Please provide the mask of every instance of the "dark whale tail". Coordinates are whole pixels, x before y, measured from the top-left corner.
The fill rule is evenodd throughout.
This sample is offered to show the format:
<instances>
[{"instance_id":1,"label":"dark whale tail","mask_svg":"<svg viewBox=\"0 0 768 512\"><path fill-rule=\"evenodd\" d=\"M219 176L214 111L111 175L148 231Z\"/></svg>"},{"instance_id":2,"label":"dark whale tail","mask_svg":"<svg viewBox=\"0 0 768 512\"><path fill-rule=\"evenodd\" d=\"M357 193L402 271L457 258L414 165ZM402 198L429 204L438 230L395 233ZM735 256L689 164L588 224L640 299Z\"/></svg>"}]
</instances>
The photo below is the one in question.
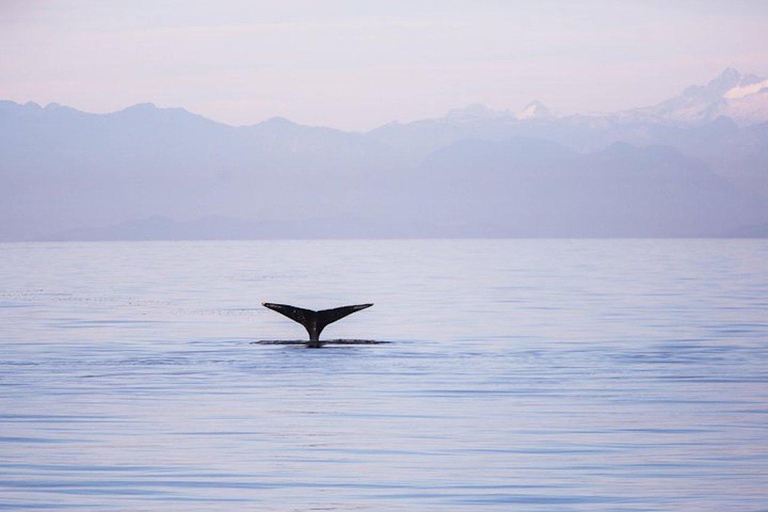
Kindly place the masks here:
<instances>
[{"instance_id":1,"label":"dark whale tail","mask_svg":"<svg viewBox=\"0 0 768 512\"><path fill-rule=\"evenodd\" d=\"M369 304L353 305L330 309L317 311L295 307L289 305L269 303L263 303L264 306L277 312L303 325L309 334L309 341L307 346L313 348L319 348L322 344L319 339L320 334L327 325L343 318L353 313L372 306L374 304Z\"/></svg>"}]
</instances>

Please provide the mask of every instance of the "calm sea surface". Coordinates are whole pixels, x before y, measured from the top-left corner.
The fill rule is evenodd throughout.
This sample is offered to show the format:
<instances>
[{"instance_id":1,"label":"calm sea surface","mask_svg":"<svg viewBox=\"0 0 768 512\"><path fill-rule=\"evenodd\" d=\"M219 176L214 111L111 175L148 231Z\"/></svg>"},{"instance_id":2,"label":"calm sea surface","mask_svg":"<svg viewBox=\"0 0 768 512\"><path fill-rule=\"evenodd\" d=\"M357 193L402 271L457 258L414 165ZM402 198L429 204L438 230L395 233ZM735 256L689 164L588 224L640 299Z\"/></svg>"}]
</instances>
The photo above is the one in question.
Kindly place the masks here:
<instances>
[{"instance_id":1,"label":"calm sea surface","mask_svg":"<svg viewBox=\"0 0 768 512\"><path fill-rule=\"evenodd\" d=\"M502 241L298 241L0 244L0 509L188 511L277 510L643 510L768 511L768 240L506 240ZM388 340L388 345L311 348L253 345L253 340L305 338L303 327L260 306L261 301L283 302L317 309L371 301L376 305L326 328L325 337Z\"/></svg>"}]
</instances>

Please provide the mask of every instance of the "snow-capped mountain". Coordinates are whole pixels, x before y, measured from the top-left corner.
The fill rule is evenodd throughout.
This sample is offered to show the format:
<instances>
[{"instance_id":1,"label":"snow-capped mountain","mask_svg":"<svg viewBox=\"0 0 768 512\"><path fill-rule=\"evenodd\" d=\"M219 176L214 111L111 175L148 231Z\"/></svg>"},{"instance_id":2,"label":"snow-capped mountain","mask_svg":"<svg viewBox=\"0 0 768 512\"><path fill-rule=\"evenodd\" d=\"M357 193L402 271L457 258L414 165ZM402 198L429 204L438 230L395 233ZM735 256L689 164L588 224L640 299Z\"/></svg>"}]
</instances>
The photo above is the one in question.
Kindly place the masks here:
<instances>
[{"instance_id":1,"label":"snow-capped mountain","mask_svg":"<svg viewBox=\"0 0 768 512\"><path fill-rule=\"evenodd\" d=\"M546 119L554 117L547 107L539 101L534 101L528 105L521 111L515 114L515 118L519 120Z\"/></svg>"},{"instance_id":2,"label":"snow-capped mountain","mask_svg":"<svg viewBox=\"0 0 768 512\"><path fill-rule=\"evenodd\" d=\"M537 100L530 103L523 109L516 112L509 110L494 110L482 104L473 104L463 108L452 109L447 113L443 119L447 123L457 125L476 124L480 122L494 121L492 122L505 121L509 122L517 120L523 121L528 120L532 120L551 119L555 117L543 103Z\"/></svg>"},{"instance_id":3,"label":"snow-capped mountain","mask_svg":"<svg viewBox=\"0 0 768 512\"><path fill-rule=\"evenodd\" d=\"M681 95L652 106L644 107L603 115L580 115L572 116L572 121L593 123L602 121L624 123L628 122L693 124L711 121L722 116L729 117L742 126L768 121L768 79L753 74L743 75L733 68L729 68L705 85L695 85L687 88ZM485 122L547 120L552 120L557 118L541 101L533 101L520 111L495 110L480 104L474 104L464 108L451 110L442 120L448 124L459 125L470 125Z\"/></svg>"},{"instance_id":4,"label":"snow-capped mountain","mask_svg":"<svg viewBox=\"0 0 768 512\"><path fill-rule=\"evenodd\" d=\"M650 107L635 109L622 114L635 120L654 121L668 121L684 123L693 123L713 120L721 116L730 117L740 124L745 125L768 121L768 79L752 75L744 75L732 68L728 68L706 85L689 87L679 96Z\"/></svg>"}]
</instances>

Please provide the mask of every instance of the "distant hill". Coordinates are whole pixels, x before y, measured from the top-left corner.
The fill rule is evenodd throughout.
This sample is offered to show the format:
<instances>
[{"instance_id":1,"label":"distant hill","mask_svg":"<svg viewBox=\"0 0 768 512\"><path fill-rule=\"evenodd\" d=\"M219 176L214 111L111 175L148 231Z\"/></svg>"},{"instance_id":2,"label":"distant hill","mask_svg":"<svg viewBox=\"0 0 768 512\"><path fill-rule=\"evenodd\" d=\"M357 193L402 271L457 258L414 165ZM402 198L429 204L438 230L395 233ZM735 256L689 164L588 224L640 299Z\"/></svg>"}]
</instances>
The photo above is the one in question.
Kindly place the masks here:
<instances>
[{"instance_id":1,"label":"distant hill","mask_svg":"<svg viewBox=\"0 0 768 512\"><path fill-rule=\"evenodd\" d=\"M600 237L642 236L655 237L712 236L766 215L766 203L759 198L742 193L726 179L715 174L697 160L685 156L675 148L660 146L641 148L625 143L616 143L598 152L582 154L559 144L539 139L518 138L499 141L470 140L459 142L430 156L425 163L423 178L433 181L430 185L417 187L423 190L432 188L436 193L425 199L435 222L442 221L454 226L471 225L493 236Z\"/></svg>"},{"instance_id":2,"label":"distant hill","mask_svg":"<svg viewBox=\"0 0 768 512\"><path fill-rule=\"evenodd\" d=\"M321 217L307 220L293 221L252 222L236 218L217 216L206 216L180 222L160 215L102 226L67 230L42 237L46 241L142 241L165 240L245 240L268 239L338 239L387 237L392 238L417 238L428 232L434 237L441 236L440 231L431 226L418 223L403 225L397 225L392 223L380 224L353 217L340 216L332 217Z\"/></svg>"},{"instance_id":3,"label":"distant hill","mask_svg":"<svg viewBox=\"0 0 768 512\"><path fill-rule=\"evenodd\" d=\"M768 224L768 81L729 69L706 85L689 87L682 95L655 106L611 114L558 117L537 101L518 112L496 111L480 105L452 111L443 118L386 125L366 133L353 133L322 127L303 126L278 117L244 128L224 125L180 109L163 109L145 103L106 115L89 114L55 104L45 106L0 101L0 241L51 239L169 239L490 236L622 237L627 236L718 236L731 233L765 236L759 227Z\"/></svg>"}]
</instances>

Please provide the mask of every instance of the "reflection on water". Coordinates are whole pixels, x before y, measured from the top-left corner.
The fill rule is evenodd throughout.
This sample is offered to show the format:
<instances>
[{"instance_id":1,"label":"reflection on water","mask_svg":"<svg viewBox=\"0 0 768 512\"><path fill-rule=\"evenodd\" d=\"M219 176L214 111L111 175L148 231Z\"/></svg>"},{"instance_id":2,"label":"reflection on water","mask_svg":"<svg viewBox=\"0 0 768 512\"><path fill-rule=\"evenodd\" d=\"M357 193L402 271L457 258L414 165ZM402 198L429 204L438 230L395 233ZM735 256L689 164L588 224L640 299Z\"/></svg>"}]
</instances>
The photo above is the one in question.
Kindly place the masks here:
<instances>
[{"instance_id":1,"label":"reflection on water","mask_svg":"<svg viewBox=\"0 0 768 512\"><path fill-rule=\"evenodd\" d=\"M203 510L760 510L768 499L768 242L756 240L514 240L506 241L368 241L0 244L0 509ZM393 343L373 346L329 346L321 350L250 343L260 339L304 339L304 328L259 306L265 299L317 309L370 301L376 306L327 327L327 338L387 340Z\"/></svg>"}]
</instances>

